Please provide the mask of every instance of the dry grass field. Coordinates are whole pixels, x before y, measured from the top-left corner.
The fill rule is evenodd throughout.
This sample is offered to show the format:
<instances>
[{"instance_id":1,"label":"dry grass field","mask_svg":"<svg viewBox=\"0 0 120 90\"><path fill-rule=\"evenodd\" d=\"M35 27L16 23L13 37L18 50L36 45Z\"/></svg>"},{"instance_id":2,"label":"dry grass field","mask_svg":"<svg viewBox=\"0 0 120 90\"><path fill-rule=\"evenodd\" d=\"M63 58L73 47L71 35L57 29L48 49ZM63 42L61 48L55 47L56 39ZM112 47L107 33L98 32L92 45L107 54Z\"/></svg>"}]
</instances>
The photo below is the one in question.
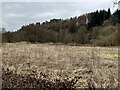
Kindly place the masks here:
<instances>
[{"instance_id":1,"label":"dry grass field","mask_svg":"<svg viewBox=\"0 0 120 90\"><path fill-rule=\"evenodd\" d=\"M2 49L2 68L3 72L2 76L3 79L2 84L3 88L8 88L8 87L12 88L16 88L20 87L20 88L24 87L35 88L35 87L39 88L43 88L43 87L47 88L52 87L69 88L73 87L80 88L116 88L118 85L118 51L117 47L96 47L76 46L63 45L43 44L32 44L21 42L23 43L7 43L3 44Z\"/></svg>"}]
</instances>

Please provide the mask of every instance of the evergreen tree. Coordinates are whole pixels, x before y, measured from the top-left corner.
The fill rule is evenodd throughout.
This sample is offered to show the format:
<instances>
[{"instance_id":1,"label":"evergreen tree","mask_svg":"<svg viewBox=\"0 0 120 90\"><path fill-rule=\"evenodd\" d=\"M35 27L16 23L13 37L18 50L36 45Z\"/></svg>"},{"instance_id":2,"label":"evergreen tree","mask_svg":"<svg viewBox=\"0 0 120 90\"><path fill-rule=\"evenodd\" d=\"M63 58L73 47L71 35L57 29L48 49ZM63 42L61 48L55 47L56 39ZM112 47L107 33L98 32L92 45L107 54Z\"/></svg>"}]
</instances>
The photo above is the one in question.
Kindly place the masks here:
<instances>
[{"instance_id":1,"label":"evergreen tree","mask_svg":"<svg viewBox=\"0 0 120 90\"><path fill-rule=\"evenodd\" d=\"M108 10L107 18L108 20L111 16L111 13L110 8Z\"/></svg>"},{"instance_id":2,"label":"evergreen tree","mask_svg":"<svg viewBox=\"0 0 120 90\"><path fill-rule=\"evenodd\" d=\"M70 34L76 33L77 29L77 26L75 20L74 21L71 17L71 21L69 25L69 29L68 27L70 33L72 33Z\"/></svg>"}]
</instances>

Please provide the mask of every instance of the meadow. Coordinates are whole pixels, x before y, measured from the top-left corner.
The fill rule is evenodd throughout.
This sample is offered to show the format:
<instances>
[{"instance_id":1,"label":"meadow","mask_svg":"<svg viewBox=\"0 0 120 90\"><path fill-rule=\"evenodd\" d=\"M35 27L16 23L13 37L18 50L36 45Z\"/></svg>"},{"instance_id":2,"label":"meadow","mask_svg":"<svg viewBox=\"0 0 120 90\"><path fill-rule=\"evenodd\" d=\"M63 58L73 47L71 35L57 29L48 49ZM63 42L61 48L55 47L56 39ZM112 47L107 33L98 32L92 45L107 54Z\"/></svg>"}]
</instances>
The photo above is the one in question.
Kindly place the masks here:
<instances>
[{"instance_id":1,"label":"meadow","mask_svg":"<svg viewBox=\"0 0 120 90\"><path fill-rule=\"evenodd\" d=\"M1 48L2 48L2 79L3 79L2 83L2 87L5 88L57 88L114 88L118 87L118 48L116 47L101 47L81 46L60 45L55 45L51 43L39 44L32 44L24 42L20 42L22 43L4 43Z\"/></svg>"}]
</instances>

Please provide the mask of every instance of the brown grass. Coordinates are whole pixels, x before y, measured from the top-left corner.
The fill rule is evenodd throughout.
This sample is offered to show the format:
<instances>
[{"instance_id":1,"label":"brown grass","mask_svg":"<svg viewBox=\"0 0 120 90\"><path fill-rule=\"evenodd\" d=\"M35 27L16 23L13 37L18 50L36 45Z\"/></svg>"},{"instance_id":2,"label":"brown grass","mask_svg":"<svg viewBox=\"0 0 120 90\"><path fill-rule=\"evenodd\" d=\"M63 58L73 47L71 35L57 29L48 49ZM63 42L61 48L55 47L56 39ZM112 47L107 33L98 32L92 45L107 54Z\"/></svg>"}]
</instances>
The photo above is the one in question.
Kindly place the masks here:
<instances>
[{"instance_id":1,"label":"brown grass","mask_svg":"<svg viewBox=\"0 0 120 90\"><path fill-rule=\"evenodd\" d=\"M62 82L66 82L65 80L72 82L74 79L74 84L70 86L72 86L82 88L87 88L91 87L96 88L116 88L118 85L118 63L117 65L118 60L112 60L114 56L110 56L108 53L106 54L102 52L109 51L117 51L117 48L110 48L94 47L74 46L60 45L40 44L17 43L11 44L13 43L7 43L2 46L2 58L3 76L4 76L3 81L3 87L9 87L8 85L11 83L5 79L8 75L4 74L11 70L13 74L18 75L15 77L19 77L30 74L35 73L34 77L38 80L42 80L44 79L48 80L53 83L54 82L55 82L53 86L55 86L57 82L55 81L56 79L61 81ZM13 85L9 86L12 87L18 87L20 84L20 80L17 86ZM45 77L41 76L41 73L45 75Z\"/></svg>"}]
</instances>

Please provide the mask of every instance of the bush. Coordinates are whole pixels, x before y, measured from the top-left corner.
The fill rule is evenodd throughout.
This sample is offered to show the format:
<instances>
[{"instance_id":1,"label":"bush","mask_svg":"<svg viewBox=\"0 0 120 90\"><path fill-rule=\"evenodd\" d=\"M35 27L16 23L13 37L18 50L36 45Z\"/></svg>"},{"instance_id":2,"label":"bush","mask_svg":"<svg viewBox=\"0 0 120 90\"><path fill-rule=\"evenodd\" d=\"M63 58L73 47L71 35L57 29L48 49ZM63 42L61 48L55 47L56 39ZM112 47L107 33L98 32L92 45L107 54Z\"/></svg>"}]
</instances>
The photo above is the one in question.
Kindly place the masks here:
<instances>
[{"instance_id":1,"label":"bush","mask_svg":"<svg viewBox=\"0 0 120 90\"><path fill-rule=\"evenodd\" d=\"M116 32L111 32L113 33L105 36L103 36L99 37L99 40L96 40L94 43L94 45L101 46L117 46L118 44L118 39L119 41L118 36L118 31L114 31Z\"/></svg>"}]
</instances>

